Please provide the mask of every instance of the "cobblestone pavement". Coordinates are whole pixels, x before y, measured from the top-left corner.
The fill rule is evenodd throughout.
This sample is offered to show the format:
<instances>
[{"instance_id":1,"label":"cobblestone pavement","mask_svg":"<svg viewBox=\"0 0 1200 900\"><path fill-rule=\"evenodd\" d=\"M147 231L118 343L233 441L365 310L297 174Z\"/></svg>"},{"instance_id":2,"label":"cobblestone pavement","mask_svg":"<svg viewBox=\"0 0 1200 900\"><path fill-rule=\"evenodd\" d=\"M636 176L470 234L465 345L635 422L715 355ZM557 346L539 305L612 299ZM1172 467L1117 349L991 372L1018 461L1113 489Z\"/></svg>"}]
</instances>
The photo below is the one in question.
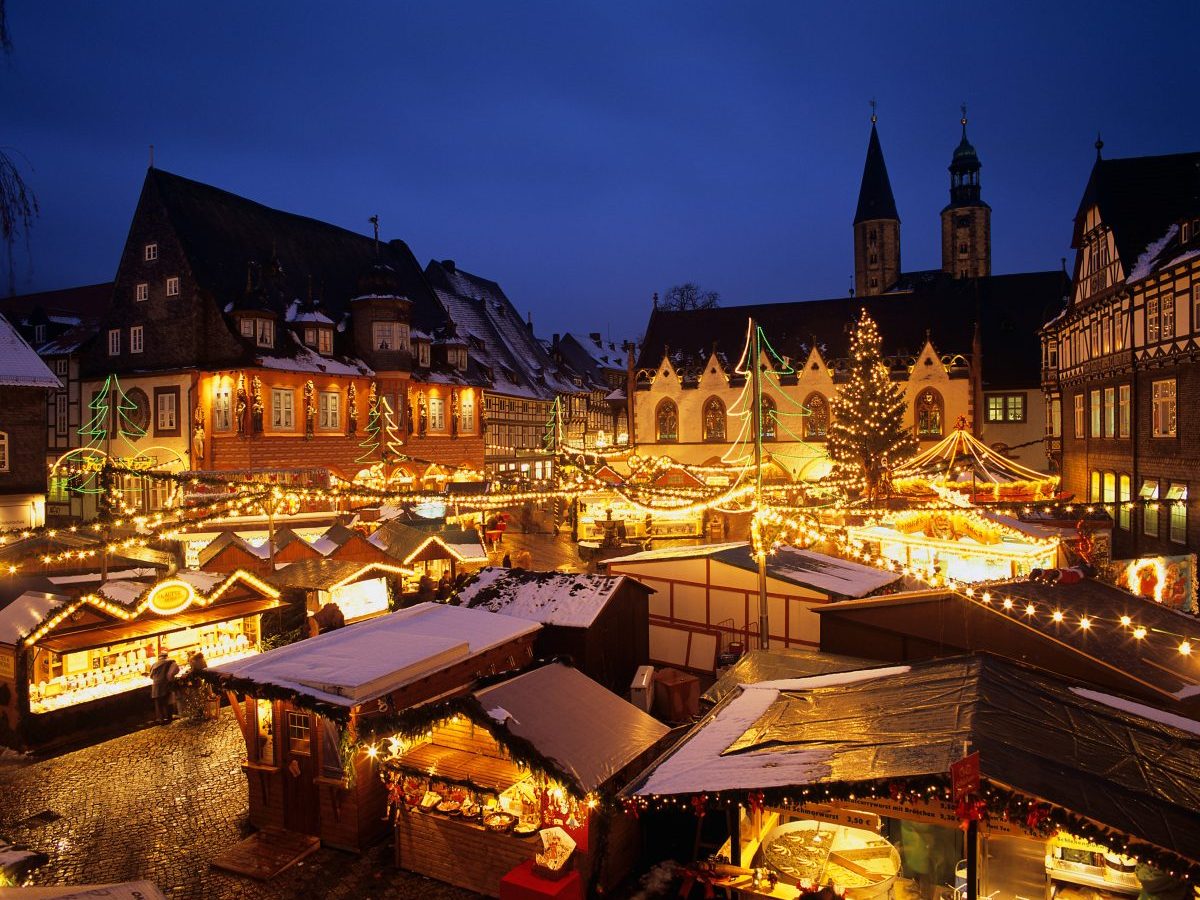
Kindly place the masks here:
<instances>
[{"instance_id":1,"label":"cobblestone pavement","mask_svg":"<svg viewBox=\"0 0 1200 900\"><path fill-rule=\"evenodd\" d=\"M424 900L465 900L479 896L394 868L386 840L361 856L323 848L266 884L211 869L208 860L248 835L246 779L240 768L245 746L232 716L226 708L217 722L151 727L57 757L29 762L7 759L0 764L0 835L48 854L51 861L33 874L37 884L75 884L150 879L173 898L203 900L326 898L337 900L420 898Z\"/></svg>"}]
</instances>

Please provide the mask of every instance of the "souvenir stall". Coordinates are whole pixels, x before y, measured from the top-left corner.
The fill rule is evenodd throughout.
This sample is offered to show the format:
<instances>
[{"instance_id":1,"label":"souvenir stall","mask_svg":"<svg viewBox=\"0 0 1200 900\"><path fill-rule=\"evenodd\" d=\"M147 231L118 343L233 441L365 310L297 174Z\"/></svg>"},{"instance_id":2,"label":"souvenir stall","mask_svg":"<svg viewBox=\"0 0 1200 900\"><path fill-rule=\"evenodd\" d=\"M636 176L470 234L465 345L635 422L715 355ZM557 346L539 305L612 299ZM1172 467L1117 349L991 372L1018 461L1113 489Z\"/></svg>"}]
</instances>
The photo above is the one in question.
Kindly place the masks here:
<instances>
[{"instance_id":1,"label":"souvenir stall","mask_svg":"<svg viewBox=\"0 0 1200 900\"><path fill-rule=\"evenodd\" d=\"M628 874L638 855L636 823L612 808L611 799L626 777L652 759L669 729L575 669L555 662L493 684L457 700L416 710L395 720L395 729L374 731L396 831L396 861L399 866L488 896L536 897L549 895L580 898L608 890Z\"/></svg>"},{"instance_id":2,"label":"souvenir stall","mask_svg":"<svg viewBox=\"0 0 1200 900\"><path fill-rule=\"evenodd\" d=\"M211 667L200 676L217 689L227 691L246 744L245 773L249 790L249 822L257 828L282 828L338 848L360 851L386 832L387 791L378 774L377 749L362 748L359 738L372 730L372 721L436 698L450 696L468 689L479 677L528 663L539 625L514 618L441 604L425 603L267 651L255 657Z\"/></svg>"},{"instance_id":3,"label":"souvenir stall","mask_svg":"<svg viewBox=\"0 0 1200 900\"><path fill-rule=\"evenodd\" d=\"M882 557L934 583L959 582L967 583L1023 577L1035 568L1054 568L1058 561L1062 530L983 510L961 508L957 509L918 509L883 513L846 529L848 540L874 557Z\"/></svg>"},{"instance_id":4,"label":"souvenir stall","mask_svg":"<svg viewBox=\"0 0 1200 900\"><path fill-rule=\"evenodd\" d=\"M1185 897L1200 880L1200 723L1119 698L1081 689L1039 670L984 655L745 684L727 695L682 739L621 793L643 821L664 810L692 810L698 817L723 816L727 839L715 857L691 862L684 878L743 897L793 898L829 886L851 900L875 898L1018 897L1084 896L1066 889L1085 885L1104 899L1171 884Z\"/></svg>"},{"instance_id":5,"label":"souvenir stall","mask_svg":"<svg viewBox=\"0 0 1200 900\"><path fill-rule=\"evenodd\" d=\"M473 529L446 527L434 530L419 529L397 522L390 522L380 527L368 538L368 542L382 551L398 565L413 571L406 583L407 590L415 591L419 576L427 576L436 582L445 574L453 579L463 572L473 572L488 564L489 559L478 532Z\"/></svg>"},{"instance_id":6,"label":"souvenir stall","mask_svg":"<svg viewBox=\"0 0 1200 900\"><path fill-rule=\"evenodd\" d=\"M1064 496L1059 490L1060 477L1036 471L1006 457L977 439L967 430L965 419L960 417L956 429L936 444L909 460L892 473L892 491L900 496L931 500L952 496L977 505L1007 501L1038 502L1054 501Z\"/></svg>"},{"instance_id":7,"label":"souvenir stall","mask_svg":"<svg viewBox=\"0 0 1200 900\"><path fill-rule=\"evenodd\" d=\"M264 578L282 592L286 598L295 600L295 606L311 617L329 604L336 604L346 625L387 613L403 589L404 580L414 575L413 570L380 562L363 563L333 559L317 559L292 563Z\"/></svg>"},{"instance_id":8,"label":"souvenir stall","mask_svg":"<svg viewBox=\"0 0 1200 900\"><path fill-rule=\"evenodd\" d=\"M189 656L198 649L210 664L237 659L258 653L264 616L283 606L277 589L245 571L226 575L183 569L166 578L117 578L100 583L81 581L77 575L46 578L43 585L26 589L0 610L0 685L8 685L7 733L21 743L35 745L124 721L146 719L150 708L148 671L160 652L167 652L186 674Z\"/></svg>"}]
</instances>

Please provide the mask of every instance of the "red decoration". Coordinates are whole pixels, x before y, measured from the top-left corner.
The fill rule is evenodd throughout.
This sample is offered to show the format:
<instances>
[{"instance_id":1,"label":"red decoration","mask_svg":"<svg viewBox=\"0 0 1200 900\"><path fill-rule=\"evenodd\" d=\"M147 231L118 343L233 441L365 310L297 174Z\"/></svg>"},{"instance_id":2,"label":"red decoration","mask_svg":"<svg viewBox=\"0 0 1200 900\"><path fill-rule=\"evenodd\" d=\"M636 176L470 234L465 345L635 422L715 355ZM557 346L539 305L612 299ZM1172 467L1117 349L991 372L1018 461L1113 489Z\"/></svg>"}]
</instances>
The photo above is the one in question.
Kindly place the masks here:
<instances>
[{"instance_id":1,"label":"red decoration","mask_svg":"<svg viewBox=\"0 0 1200 900\"><path fill-rule=\"evenodd\" d=\"M708 798L706 794L699 794L691 798L691 803L694 812L698 819L702 819L706 813L706 806Z\"/></svg>"},{"instance_id":2,"label":"red decoration","mask_svg":"<svg viewBox=\"0 0 1200 900\"><path fill-rule=\"evenodd\" d=\"M753 813L761 813L764 807L765 797L763 791L752 791L748 796L749 807Z\"/></svg>"},{"instance_id":3,"label":"red decoration","mask_svg":"<svg viewBox=\"0 0 1200 900\"><path fill-rule=\"evenodd\" d=\"M1030 805L1029 811L1026 816L1026 824L1029 829L1036 832L1041 830L1043 825L1049 817L1050 810L1047 806L1035 803Z\"/></svg>"},{"instance_id":4,"label":"red decoration","mask_svg":"<svg viewBox=\"0 0 1200 900\"><path fill-rule=\"evenodd\" d=\"M985 821L987 817L987 808L986 803L983 799L965 796L956 804L956 816L959 821L961 829L966 831L971 821Z\"/></svg>"}]
</instances>

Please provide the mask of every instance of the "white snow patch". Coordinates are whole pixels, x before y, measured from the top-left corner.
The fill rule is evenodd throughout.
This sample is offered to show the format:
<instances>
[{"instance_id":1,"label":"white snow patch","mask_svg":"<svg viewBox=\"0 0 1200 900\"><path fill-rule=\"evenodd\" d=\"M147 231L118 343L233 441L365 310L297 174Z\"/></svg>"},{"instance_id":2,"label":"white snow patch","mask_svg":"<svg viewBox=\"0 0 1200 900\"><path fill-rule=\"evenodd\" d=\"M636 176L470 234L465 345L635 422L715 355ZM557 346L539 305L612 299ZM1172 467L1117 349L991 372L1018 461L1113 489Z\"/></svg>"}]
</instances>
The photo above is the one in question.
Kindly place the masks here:
<instances>
[{"instance_id":1,"label":"white snow patch","mask_svg":"<svg viewBox=\"0 0 1200 900\"><path fill-rule=\"evenodd\" d=\"M1070 687L1071 691L1080 696L1103 704L1110 707L1134 714L1146 719L1194 734L1200 735L1200 722L1126 699L1079 687Z\"/></svg>"},{"instance_id":2,"label":"white snow patch","mask_svg":"<svg viewBox=\"0 0 1200 900\"><path fill-rule=\"evenodd\" d=\"M1155 260L1178 231L1178 224L1172 224L1163 237L1150 243L1136 261L1126 281L1129 284L1143 279L1153 271Z\"/></svg>"},{"instance_id":3,"label":"white snow patch","mask_svg":"<svg viewBox=\"0 0 1200 900\"><path fill-rule=\"evenodd\" d=\"M0 610L0 643L14 645L34 631L46 618L51 612L69 603L71 598L40 591L26 591Z\"/></svg>"},{"instance_id":4,"label":"white snow patch","mask_svg":"<svg viewBox=\"0 0 1200 900\"><path fill-rule=\"evenodd\" d=\"M61 383L32 348L6 319L0 314L0 385L52 388L57 389L62 387Z\"/></svg>"},{"instance_id":5,"label":"white snow patch","mask_svg":"<svg viewBox=\"0 0 1200 900\"><path fill-rule=\"evenodd\" d=\"M911 672L911 666L898 666L830 673L793 679L783 679L744 685L742 687L768 688L783 691L809 690L828 687L845 685Z\"/></svg>"},{"instance_id":6,"label":"white snow patch","mask_svg":"<svg viewBox=\"0 0 1200 900\"><path fill-rule=\"evenodd\" d=\"M488 715L495 721L501 724L503 724L513 718L507 710L502 707L498 707L487 710Z\"/></svg>"},{"instance_id":7,"label":"white snow patch","mask_svg":"<svg viewBox=\"0 0 1200 900\"><path fill-rule=\"evenodd\" d=\"M590 626L617 590L624 576L609 576L519 571L489 566L481 570L476 580L459 591L459 601L466 606L549 625L583 628Z\"/></svg>"}]
</instances>

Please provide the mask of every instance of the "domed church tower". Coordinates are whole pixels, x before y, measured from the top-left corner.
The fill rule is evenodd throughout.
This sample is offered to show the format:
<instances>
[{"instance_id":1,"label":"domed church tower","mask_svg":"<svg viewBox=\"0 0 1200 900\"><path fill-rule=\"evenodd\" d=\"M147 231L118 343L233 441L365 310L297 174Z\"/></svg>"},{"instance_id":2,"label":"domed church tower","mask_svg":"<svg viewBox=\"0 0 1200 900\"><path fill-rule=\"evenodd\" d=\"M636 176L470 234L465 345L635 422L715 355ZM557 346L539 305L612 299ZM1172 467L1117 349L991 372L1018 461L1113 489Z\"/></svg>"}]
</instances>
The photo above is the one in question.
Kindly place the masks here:
<instances>
[{"instance_id":1,"label":"domed church tower","mask_svg":"<svg viewBox=\"0 0 1200 900\"><path fill-rule=\"evenodd\" d=\"M900 222L876 127L877 118L873 110L871 118L872 125L856 213L853 225L854 237L855 289L858 296L869 296L884 293L896 283L900 274Z\"/></svg>"},{"instance_id":2,"label":"domed church tower","mask_svg":"<svg viewBox=\"0 0 1200 900\"><path fill-rule=\"evenodd\" d=\"M962 138L953 155L949 170L951 176L950 203L941 211L942 231L942 270L959 278L971 278L991 275L990 221L990 207L980 199L980 163L975 149L968 140L966 132L967 121L965 104L962 108Z\"/></svg>"}]
</instances>

